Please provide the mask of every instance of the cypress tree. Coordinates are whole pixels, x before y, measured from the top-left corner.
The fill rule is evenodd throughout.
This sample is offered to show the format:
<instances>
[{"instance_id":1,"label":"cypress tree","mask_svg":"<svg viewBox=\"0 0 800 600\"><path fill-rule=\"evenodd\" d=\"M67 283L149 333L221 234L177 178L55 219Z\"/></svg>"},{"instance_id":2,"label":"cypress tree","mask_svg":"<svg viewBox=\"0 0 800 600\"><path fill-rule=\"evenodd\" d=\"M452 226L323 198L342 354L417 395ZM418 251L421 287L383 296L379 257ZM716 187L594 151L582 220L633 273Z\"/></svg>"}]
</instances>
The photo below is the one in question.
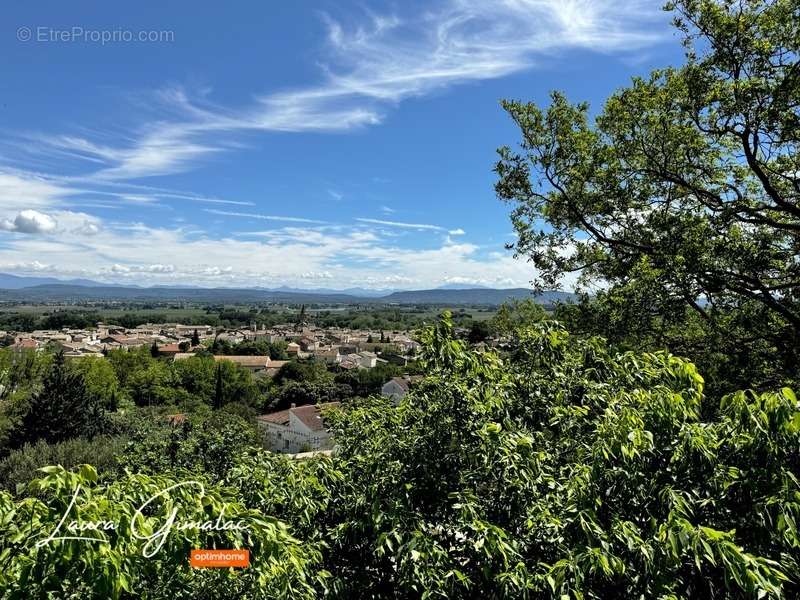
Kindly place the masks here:
<instances>
[{"instance_id":1,"label":"cypress tree","mask_svg":"<svg viewBox=\"0 0 800 600\"><path fill-rule=\"evenodd\" d=\"M67 367L63 353L59 351L44 378L41 390L33 395L28 411L23 420L23 434L21 442L33 442L39 439L43 439L49 442L57 442L74 437L85 436L90 437L103 430L103 412L97 401L92 399L86 388L83 375Z\"/></svg>"},{"instance_id":2,"label":"cypress tree","mask_svg":"<svg viewBox=\"0 0 800 600\"><path fill-rule=\"evenodd\" d=\"M214 400L213 405L214 409L220 409L223 405L223 385L222 378L221 365L218 363L216 371L216 383Z\"/></svg>"}]
</instances>

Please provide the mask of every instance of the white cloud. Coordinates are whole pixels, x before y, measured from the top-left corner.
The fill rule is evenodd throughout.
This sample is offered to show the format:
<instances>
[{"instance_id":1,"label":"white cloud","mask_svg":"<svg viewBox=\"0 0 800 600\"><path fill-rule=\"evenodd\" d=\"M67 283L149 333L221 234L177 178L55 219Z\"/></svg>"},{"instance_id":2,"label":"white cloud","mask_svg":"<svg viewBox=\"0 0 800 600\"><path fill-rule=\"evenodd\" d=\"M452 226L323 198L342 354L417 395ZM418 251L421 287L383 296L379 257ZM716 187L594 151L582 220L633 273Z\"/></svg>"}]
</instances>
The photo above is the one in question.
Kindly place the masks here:
<instances>
[{"instance_id":1,"label":"white cloud","mask_svg":"<svg viewBox=\"0 0 800 600\"><path fill-rule=\"evenodd\" d=\"M96 181L115 181L180 172L229 149L242 147L231 139L249 131L276 132L343 131L380 123L389 109L402 100L466 82L498 78L534 67L541 61L552 63L557 53L577 48L601 52L628 53L656 43L664 34L652 26L665 17L652 2L644 0L444 0L421 12L378 15L367 11L363 18L348 23L325 16L328 33L321 82L304 88L263 93L250 105L235 107L213 105L204 93L193 99L181 88L173 87L157 92L149 103L167 116L133 131L128 146L115 147L74 136L40 136L32 143L54 154L85 160L100 167L90 177Z\"/></svg>"},{"instance_id":2,"label":"white cloud","mask_svg":"<svg viewBox=\"0 0 800 600\"><path fill-rule=\"evenodd\" d=\"M458 236L465 235L466 232L462 229L461 228L457 228L457 229L450 230L449 229L448 234L452 236Z\"/></svg>"},{"instance_id":3,"label":"white cloud","mask_svg":"<svg viewBox=\"0 0 800 600\"><path fill-rule=\"evenodd\" d=\"M328 193L334 200L339 201L343 199L343 194L335 190L328 189Z\"/></svg>"},{"instance_id":4,"label":"white cloud","mask_svg":"<svg viewBox=\"0 0 800 600\"><path fill-rule=\"evenodd\" d=\"M274 221L319 224L323 223L322 221L297 217L277 216L253 213L248 213L225 211L214 209L202 209L207 213L225 216L229 216L253 219Z\"/></svg>"},{"instance_id":5,"label":"white cloud","mask_svg":"<svg viewBox=\"0 0 800 600\"><path fill-rule=\"evenodd\" d=\"M299 276L301 279L318 280L329 280L334 278L334 275L328 271L321 272L308 272L304 273Z\"/></svg>"},{"instance_id":6,"label":"white cloud","mask_svg":"<svg viewBox=\"0 0 800 600\"><path fill-rule=\"evenodd\" d=\"M445 228L439 226L428 224L411 223L365 218L356 218L355 220L362 223L381 225L385 226L403 228L421 230L445 231Z\"/></svg>"},{"instance_id":7,"label":"white cloud","mask_svg":"<svg viewBox=\"0 0 800 600\"><path fill-rule=\"evenodd\" d=\"M100 225L96 222L88 220L85 220L83 224L79 227L74 229L73 231L81 235L96 235L100 230Z\"/></svg>"},{"instance_id":8,"label":"white cloud","mask_svg":"<svg viewBox=\"0 0 800 600\"><path fill-rule=\"evenodd\" d=\"M137 264L122 264L116 263L111 266L111 272L115 274L127 275L132 273L139 274L146 273L157 274L170 274L175 272L175 268L174 265L168 264L151 264L147 265Z\"/></svg>"},{"instance_id":9,"label":"white cloud","mask_svg":"<svg viewBox=\"0 0 800 600\"><path fill-rule=\"evenodd\" d=\"M460 277L476 280L507 280L524 287L532 277L531 266L508 255L498 257L483 253L479 246L467 243L455 244L442 240L440 245L421 250L395 245L392 238L355 226L290 226L263 232L254 240L230 238L214 239L192 233L190 229L155 228L140 224L127 225L104 223L94 235L86 236L65 228L56 236L17 236L6 241L0 255L3 270L24 274L35 270L31 257L49 273L62 277L87 277L101 281L146 285L175 283L212 286L247 287L287 284L302 287L314 281L326 281L326 287L366 286L381 289L388 287L415 289L439 286L449 278Z\"/></svg>"},{"instance_id":10,"label":"white cloud","mask_svg":"<svg viewBox=\"0 0 800 600\"><path fill-rule=\"evenodd\" d=\"M21 233L32 234L43 234L52 233L56 231L58 225L56 220L49 215L35 210L28 209L22 211L13 219L5 219L0 222L0 229Z\"/></svg>"},{"instance_id":11,"label":"white cloud","mask_svg":"<svg viewBox=\"0 0 800 600\"><path fill-rule=\"evenodd\" d=\"M66 197L72 193L69 188L55 183L37 174L17 170L3 169L0 173L0 208L10 212L31 209L36 210L47 209L57 205Z\"/></svg>"}]
</instances>

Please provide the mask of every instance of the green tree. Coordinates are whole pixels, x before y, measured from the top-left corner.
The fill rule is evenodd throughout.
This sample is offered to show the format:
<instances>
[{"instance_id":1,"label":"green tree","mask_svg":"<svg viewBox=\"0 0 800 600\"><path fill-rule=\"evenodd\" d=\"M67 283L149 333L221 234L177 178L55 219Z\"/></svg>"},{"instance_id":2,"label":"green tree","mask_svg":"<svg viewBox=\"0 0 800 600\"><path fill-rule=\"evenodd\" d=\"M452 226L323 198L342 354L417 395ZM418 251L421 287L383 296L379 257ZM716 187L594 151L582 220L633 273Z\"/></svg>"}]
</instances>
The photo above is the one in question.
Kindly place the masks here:
<instances>
[{"instance_id":1,"label":"green tree","mask_svg":"<svg viewBox=\"0 0 800 600\"><path fill-rule=\"evenodd\" d=\"M191 340L191 344L194 348L194 346L199 346L201 342L198 331L199 330L195 329L192 336Z\"/></svg>"},{"instance_id":2,"label":"green tree","mask_svg":"<svg viewBox=\"0 0 800 600\"><path fill-rule=\"evenodd\" d=\"M687 47L687 62L683 67L658 70L614 94L592 121L587 103L573 104L556 92L546 110L529 103L507 101L502 104L522 132L521 150L499 149L497 196L514 204L512 220L518 235L515 252L534 261L537 287L555 287L567 274L578 273L581 286L601 282L607 291L655 315L647 328L675 327L690 309L703 321L706 332L727 345L724 352L734 355L756 353L761 340L775 348L774 357L786 378L798 371L800 342L800 166L795 146L800 135L800 78L796 67L800 45L796 0L750 0L746 1L684 0L669 3ZM768 386L777 383L765 375L751 385ZM615 322L609 327L626 328L626 322Z\"/></svg>"},{"instance_id":3,"label":"green tree","mask_svg":"<svg viewBox=\"0 0 800 600\"><path fill-rule=\"evenodd\" d=\"M518 300L502 304L490 321L490 328L495 331L501 334L509 334L521 327L539 322L547 318L547 314L542 305L530 299Z\"/></svg>"},{"instance_id":4,"label":"green tree","mask_svg":"<svg viewBox=\"0 0 800 600\"><path fill-rule=\"evenodd\" d=\"M146 597L155 600L206 598L312 599L318 596L330 574L320 568L321 554L315 543L303 544L291 536L285 523L250 509L238 500L235 490L215 484L185 485L186 480L178 476L126 474L113 481L101 480L96 469L85 464L70 472L58 466L45 467L29 485L31 497L16 501L7 491L0 492L0 517L6 525L0 541L0 550L5 558L4 567L0 572L0 588L8 598L48 598L125 599ZM58 542L36 547L31 541L45 538L57 525L79 487L80 497L72 515L80 523L98 522L125 523L125 531L97 530L81 532L84 537L103 538L103 542L70 542L71 551ZM227 522L243 522L247 528L213 532L201 527L174 528L158 552L144 556L143 541L131 534L131 523L137 524L140 532L154 531L165 523L173 507L178 522L193 523L212 522L224 513ZM219 569L214 573L187 567L187 551L192 548L250 548L252 564L246 569ZM147 498L156 498L145 515L137 515L137 510ZM165 490L171 490L168 497L159 497Z\"/></svg>"},{"instance_id":5,"label":"green tree","mask_svg":"<svg viewBox=\"0 0 800 600\"><path fill-rule=\"evenodd\" d=\"M793 524L797 514L800 415L795 394L789 389L763 394L739 392L722 398L712 418L703 419L704 381L692 364L667 353L615 354L599 339L576 339L551 320L515 331L516 351L501 361L494 353L469 351L464 341L454 339L452 320L446 319L424 332L423 365L427 375L394 411L375 399L329 415L346 484L330 504L331 522L340 524L330 540L329 569L342 575L342 593L374 597L420 596L450 598L500 597L585 598L791 598L797 596L798 534Z\"/></svg>"},{"instance_id":6,"label":"green tree","mask_svg":"<svg viewBox=\"0 0 800 600\"><path fill-rule=\"evenodd\" d=\"M491 329L490 325L487 321L480 320L471 322L468 338L470 342L475 344L483 342L491 336Z\"/></svg>"},{"instance_id":7,"label":"green tree","mask_svg":"<svg viewBox=\"0 0 800 600\"><path fill-rule=\"evenodd\" d=\"M88 391L82 374L66 366L63 353L58 353L43 380L41 390L33 395L22 425L22 435L19 442L35 442L40 439L50 442L57 442L78 436L91 437L102 431L105 425L105 418L98 399Z\"/></svg>"},{"instance_id":8,"label":"green tree","mask_svg":"<svg viewBox=\"0 0 800 600\"><path fill-rule=\"evenodd\" d=\"M103 407L108 410L114 410L113 406L120 391L115 371L109 361L98 357L86 357L75 361L71 366L82 375L87 393Z\"/></svg>"},{"instance_id":9,"label":"green tree","mask_svg":"<svg viewBox=\"0 0 800 600\"><path fill-rule=\"evenodd\" d=\"M216 409L220 409L224 404L224 393L222 373L222 364L218 362L216 369L216 379L213 406Z\"/></svg>"},{"instance_id":10,"label":"green tree","mask_svg":"<svg viewBox=\"0 0 800 600\"><path fill-rule=\"evenodd\" d=\"M160 354L159 348L156 340L154 340L150 348L150 353L153 358L157 358L161 355Z\"/></svg>"},{"instance_id":11,"label":"green tree","mask_svg":"<svg viewBox=\"0 0 800 600\"><path fill-rule=\"evenodd\" d=\"M291 361L283 365L274 376L273 381L275 384L280 385L287 381L324 382L329 382L333 380L333 376L328 370L326 363L321 360L310 359L312 360Z\"/></svg>"}]
</instances>

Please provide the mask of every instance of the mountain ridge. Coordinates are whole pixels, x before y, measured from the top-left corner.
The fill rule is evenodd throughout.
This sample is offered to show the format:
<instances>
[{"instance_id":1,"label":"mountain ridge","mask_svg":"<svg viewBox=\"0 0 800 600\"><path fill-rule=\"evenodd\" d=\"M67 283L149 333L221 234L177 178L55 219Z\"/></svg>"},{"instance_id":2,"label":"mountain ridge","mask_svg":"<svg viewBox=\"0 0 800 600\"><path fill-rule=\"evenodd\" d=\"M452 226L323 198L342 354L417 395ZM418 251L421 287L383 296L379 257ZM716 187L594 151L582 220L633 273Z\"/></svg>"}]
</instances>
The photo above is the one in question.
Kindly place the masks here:
<instances>
[{"instance_id":1,"label":"mountain ridge","mask_svg":"<svg viewBox=\"0 0 800 600\"><path fill-rule=\"evenodd\" d=\"M10 281L17 287L5 287L6 277L0 273L0 300L52 302L57 301L129 301L144 300L214 302L272 302L292 304L304 303L415 304L466 304L497 305L513 300L532 299L542 304L573 301L576 296L568 292L548 291L537 294L526 288L495 289L491 288L470 288L391 291L382 295L358 295L346 292L350 291L365 292L357 288L349 290L306 290L291 288L272 290L261 288L213 288L170 286L139 287L108 284L88 285L84 279L77 283L70 282L46 283L22 287L15 275Z\"/></svg>"}]
</instances>

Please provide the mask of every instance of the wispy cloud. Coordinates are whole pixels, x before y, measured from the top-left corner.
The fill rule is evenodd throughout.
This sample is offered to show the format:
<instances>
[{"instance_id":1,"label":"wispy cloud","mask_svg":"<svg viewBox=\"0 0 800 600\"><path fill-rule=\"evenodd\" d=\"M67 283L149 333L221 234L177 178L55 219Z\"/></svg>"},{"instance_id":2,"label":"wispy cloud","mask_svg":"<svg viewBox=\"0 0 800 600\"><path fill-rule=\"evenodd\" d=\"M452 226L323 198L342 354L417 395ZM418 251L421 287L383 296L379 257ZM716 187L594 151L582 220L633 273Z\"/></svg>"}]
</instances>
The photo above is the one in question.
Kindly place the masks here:
<instances>
[{"instance_id":1,"label":"wispy cloud","mask_svg":"<svg viewBox=\"0 0 800 600\"><path fill-rule=\"evenodd\" d=\"M421 230L446 231L446 229L442 227L430 224L425 224L401 222L375 219L369 218L356 218L355 220L362 223L366 223L385 226L403 228Z\"/></svg>"},{"instance_id":2,"label":"wispy cloud","mask_svg":"<svg viewBox=\"0 0 800 600\"><path fill-rule=\"evenodd\" d=\"M314 224L323 224L323 221L297 217L281 216L269 215L263 214L226 211L215 209L203 209L203 211L212 214L253 219L284 222L290 222Z\"/></svg>"},{"instance_id":3,"label":"wispy cloud","mask_svg":"<svg viewBox=\"0 0 800 600\"><path fill-rule=\"evenodd\" d=\"M328 30L321 82L305 88L264 93L247 106L225 107L212 104L204 94L194 98L178 86L156 92L153 102L168 118L145 124L132 134L130 144L120 147L75 136L40 136L36 142L42 149L101 166L90 175L93 180L114 181L181 172L239 145L234 140L238 134L250 131L274 132L343 131L380 123L391 108L404 99L465 82L498 78L536 66L541 59L551 62L556 53L575 48L626 54L657 42L662 35L652 22L664 16L652 2L643 0L444 0L423 12L388 14L365 13L361 18L347 23L327 14L324 19Z\"/></svg>"}]
</instances>

